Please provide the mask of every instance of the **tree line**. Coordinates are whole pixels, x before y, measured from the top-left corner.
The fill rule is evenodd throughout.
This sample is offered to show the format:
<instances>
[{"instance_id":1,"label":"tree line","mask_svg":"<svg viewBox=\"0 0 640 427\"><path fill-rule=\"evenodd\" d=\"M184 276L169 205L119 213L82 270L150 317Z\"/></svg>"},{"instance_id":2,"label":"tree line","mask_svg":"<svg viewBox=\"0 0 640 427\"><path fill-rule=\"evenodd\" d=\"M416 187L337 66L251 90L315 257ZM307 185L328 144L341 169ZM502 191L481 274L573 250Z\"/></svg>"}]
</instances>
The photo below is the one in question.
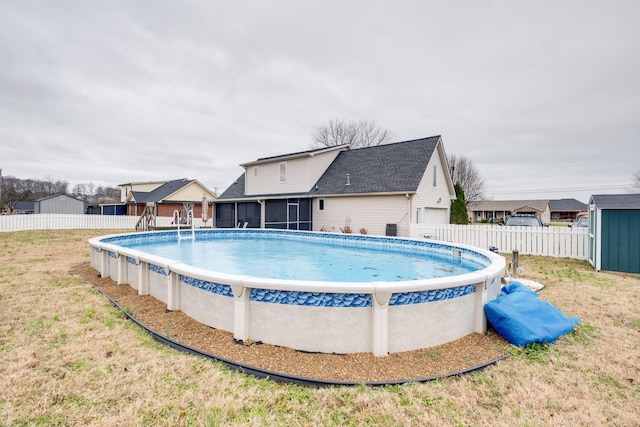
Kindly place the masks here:
<instances>
[{"instance_id":1,"label":"tree line","mask_svg":"<svg viewBox=\"0 0 640 427\"><path fill-rule=\"evenodd\" d=\"M46 197L61 194L69 194L82 200L93 199L98 199L105 200L114 199L119 200L120 196L120 189L117 187L110 187L96 186L92 183L74 185L71 189L68 182L63 180L55 180L50 178L40 179L22 179L12 176L6 176L1 178L0 206L4 206L9 203L19 201L34 201Z\"/></svg>"}]
</instances>

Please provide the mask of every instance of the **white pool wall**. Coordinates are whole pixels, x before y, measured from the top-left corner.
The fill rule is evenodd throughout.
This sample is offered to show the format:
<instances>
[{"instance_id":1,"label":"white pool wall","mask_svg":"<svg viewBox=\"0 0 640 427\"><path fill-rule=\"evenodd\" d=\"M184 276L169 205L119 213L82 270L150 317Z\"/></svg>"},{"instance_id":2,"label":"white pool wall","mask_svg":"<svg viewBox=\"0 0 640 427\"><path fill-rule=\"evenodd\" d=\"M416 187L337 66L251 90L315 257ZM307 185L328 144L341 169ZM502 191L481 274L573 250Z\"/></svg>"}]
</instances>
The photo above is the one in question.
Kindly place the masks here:
<instances>
[{"instance_id":1,"label":"white pool wall","mask_svg":"<svg viewBox=\"0 0 640 427\"><path fill-rule=\"evenodd\" d=\"M270 230L235 230L231 233L245 233L242 238L267 234L274 238L300 238L351 245L371 242L375 245L425 247L427 251L446 253L457 251L461 257L479 257L486 260L487 267L475 272L451 277L397 282L319 282L280 280L226 274L194 267L177 261L149 254L113 243L123 239L177 240L175 232L157 232L104 236L90 239L92 265L104 277L109 277L121 284L128 284L142 295L150 295L166 304L169 310L180 310L200 323L232 333L236 340L252 340L312 352L335 353L371 352L377 356L430 347L456 340L474 332L485 333L487 325L483 305L498 296L505 267L505 257L482 249L433 241L309 232ZM216 236L216 230L197 230L195 239ZM308 304L307 300L317 298L330 300L330 306ZM331 302L336 298L356 302L351 305ZM285 301L274 301L283 295ZM230 235L228 230L217 235Z\"/></svg>"}]
</instances>

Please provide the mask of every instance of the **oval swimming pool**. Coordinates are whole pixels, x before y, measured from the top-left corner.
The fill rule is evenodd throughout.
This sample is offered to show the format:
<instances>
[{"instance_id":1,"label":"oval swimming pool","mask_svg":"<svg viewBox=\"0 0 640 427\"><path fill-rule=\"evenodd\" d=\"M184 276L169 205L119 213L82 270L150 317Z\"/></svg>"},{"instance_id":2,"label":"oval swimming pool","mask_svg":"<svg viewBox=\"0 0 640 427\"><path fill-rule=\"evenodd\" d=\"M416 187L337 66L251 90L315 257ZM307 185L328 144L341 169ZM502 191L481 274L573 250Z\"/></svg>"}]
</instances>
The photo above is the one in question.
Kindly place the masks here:
<instances>
[{"instance_id":1,"label":"oval swimming pool","mask_svg":"<svg viewBox=\"0 0 640 427\"><path fill-rule=\"evenodd\" d=\"M237 275L246 275L274 279L306 281L358 282L414 280L459 275L482 269L488 265L488 260L481 258L464 257L438 253L427 253L419 246L412 248L405 245L372 246L366 244L372 239L358 240L352 245L344 245L344 239L325 239L321 242L306 238L301 239L297 233L281 234L250 234L251 238L235 233L200 234L198 239L183 241L178 244L172 241L144 242L130 242L126 239L119 244L125 247L140 250L150 254L177 260L191 266Z\"/></svg>"},{"instance_id":2,"label":"oval swimming pool","mask_svg":"<svg viewBox=\"0 0 640 427\"><path fill-rule=\"evenodd\" d=\"M334 353L370 352L379 355L428 347L452 341L474 332L487 331L483 305L498 295L505 262L503 256L481 249L432 241L330 233L253 229L196 230L193 240L179 239L176 231L136 233L90 238L92 266L121 284L127 283L141 294L148 294L166 303L169 310L179 310L206 325L231 332L237 340L254 340L301 350Z\"/></svg>"}]
</instances>

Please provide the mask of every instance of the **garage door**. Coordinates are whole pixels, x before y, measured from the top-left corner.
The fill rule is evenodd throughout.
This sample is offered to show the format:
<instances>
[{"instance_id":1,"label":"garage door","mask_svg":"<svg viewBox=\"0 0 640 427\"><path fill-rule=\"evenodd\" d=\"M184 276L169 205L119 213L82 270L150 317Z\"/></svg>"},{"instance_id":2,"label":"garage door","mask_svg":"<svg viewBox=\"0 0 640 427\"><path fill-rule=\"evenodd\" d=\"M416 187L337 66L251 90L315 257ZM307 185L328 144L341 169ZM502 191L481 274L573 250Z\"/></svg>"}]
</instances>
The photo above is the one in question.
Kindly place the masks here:
<instances>
[{"instance_id":1,"label":"garage door","mask_svg":"<svg viewBox=\"0 0 640 427\"><path fill-rule=\"evenodd\" d=\"M448 210L444 209L426 208L425 212L424 223L427 224L448 224L449 222Z\"/></svg>"}]
</instances>

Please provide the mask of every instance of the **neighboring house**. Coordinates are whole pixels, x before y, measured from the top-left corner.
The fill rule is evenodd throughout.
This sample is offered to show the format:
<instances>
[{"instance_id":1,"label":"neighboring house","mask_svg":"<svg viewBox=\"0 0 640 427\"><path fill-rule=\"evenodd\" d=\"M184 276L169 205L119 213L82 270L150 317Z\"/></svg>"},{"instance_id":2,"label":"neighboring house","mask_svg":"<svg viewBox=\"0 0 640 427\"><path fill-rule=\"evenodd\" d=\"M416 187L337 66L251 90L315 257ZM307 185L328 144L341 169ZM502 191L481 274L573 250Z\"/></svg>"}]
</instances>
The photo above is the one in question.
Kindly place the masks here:
<instances>
[{"instance_id":1,"label":"neighboring house","mask_svg":"<svg viewBox=\"0 0 640 427\"><path fill-rule=\"evenodd\" d=\"M558 199L554 200L549 200L551 215L551 221L556 222L560 222L564 221L568 222L572 222L576 220L577 216L580 212L586 212L587 208L587 205L575 199Z\"/></svg>"},{"instance_id":2,"label":"neighboring house","mask_svg":"<svg viewBox=\"0 0 640 427\"><path fill-rule=\"evenodd\" d=\"M610 195L591 195L589 206L589 260L596 270L604 270L640 274L640 194L614 194Z\"/></svg>"},{"instance_id":3,"label":"neighboring house","mask_svg":"<svg viewBox=\"0 0 640 427\"><path fill-rule=\"evenodd\" d=\"M34 214L34 206L35 202L31 201L15 201L9 203L9 209L8 214Z\"/></svg>"},{"instance_id":4,"label":"neighboring house","mask_svg":"<svg viewBox=\"0 0 640 427\"><path fill-rule=\"evenodd\" d=\"M449 223L451 199L455 199L455 191L451 180L441 136L351 150L348 145L344 145L259 159L241 165L245 171L216 201L216 227L220 228L240 226L302 230L363 232L376 235L396 235L409 236L409 223Z\"/></svg>"},{"instance_id":5,"label":"neighboring house","mask_svg":"<svg viewBox=\"0 0 640 427\"><path fill-rule=\"evenodd\" d=\"M485 221L498 223L503 222L511 215L517 213L521 213L536 214L544 224L550 223L551 215L550 204L548 200L508 200L500 201L487 200L483 201L472 201L467 204L467 210L472 222L483 222Z\"/></svg>"},{"instance_id":6,"label":"neighboring house","mask_svg":"<svg viewBox=\"0 0 640 427\"><path fill-rule=\"evenodd\" d=\"M34 204L34 214L85 214L85 202L82 200L66 194L60 194L42 198L35 201Z\"/></svg>"},{"instance_id":7,"label":"neighboring house","mask_svg":"<svg viewBox=\"0 0 640 427\"><path fill-rule=\"evenodd\" d=\"M127 205L126 211L127 215L139 216L144 214L147 207L152 208L155 216L171 217L176 209L182 213L192 209L194 218L201 217L203 195L211 202L216 198L215 194L195 179L184 178L170 181L161 181L120 184L122 201Z\"/></svg>"}]
</instances>

